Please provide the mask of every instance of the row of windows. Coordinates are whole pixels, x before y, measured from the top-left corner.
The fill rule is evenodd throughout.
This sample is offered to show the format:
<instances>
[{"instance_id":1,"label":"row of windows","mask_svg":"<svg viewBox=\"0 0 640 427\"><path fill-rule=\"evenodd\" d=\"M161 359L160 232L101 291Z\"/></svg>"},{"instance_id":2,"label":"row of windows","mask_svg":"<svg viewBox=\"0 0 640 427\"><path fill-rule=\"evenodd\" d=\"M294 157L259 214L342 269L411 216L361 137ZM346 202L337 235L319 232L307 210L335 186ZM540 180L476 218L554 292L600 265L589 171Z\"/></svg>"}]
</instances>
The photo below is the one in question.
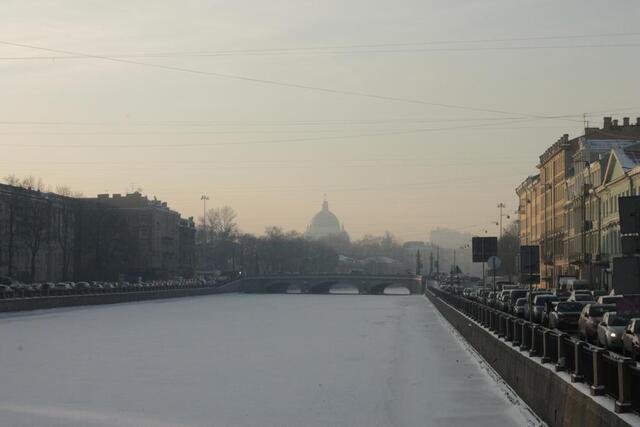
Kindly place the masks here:
<instances>
[{"instance_id":1,"label":"row of windows","mask_svg":"<svg viewBox=\"0 0 640 427\"><path fill-rule=\"evenodd\" d=\"M631 196L635 196L640 195L640 188L633 189L627 190L616 195L612 195L605 200L603 200L603 216L607 216L618 212L618 199L621 197Z\"/></svg>"}]
</instances>

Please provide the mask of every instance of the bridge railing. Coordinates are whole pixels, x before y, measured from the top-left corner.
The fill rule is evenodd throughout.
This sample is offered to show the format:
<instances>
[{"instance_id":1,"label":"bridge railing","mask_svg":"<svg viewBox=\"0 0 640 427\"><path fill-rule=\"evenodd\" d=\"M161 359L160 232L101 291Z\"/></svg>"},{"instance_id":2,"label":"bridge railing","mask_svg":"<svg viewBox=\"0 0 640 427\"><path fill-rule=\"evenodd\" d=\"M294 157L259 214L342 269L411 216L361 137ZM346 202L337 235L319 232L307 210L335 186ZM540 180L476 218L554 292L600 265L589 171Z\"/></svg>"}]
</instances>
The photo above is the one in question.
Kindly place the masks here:
<instances>
[{"instance_id":1,"label":"bridge railing","mask_svg":"<svg viewBox=\"0 0 640 427\"><path fill-rule=\"evenodd\" d=\"M565 371L570 374L571 382L582 382L589 386L592 395L607 395L615 400L614 408L615 412L633 411L640 414L640 368L633 359L619 355L577 339L562 331L550 329L538 324L522 319L459 295L452 294L436 287L428 286L428 290L445 302L490 331L500 339L510 343L521 351L528 351L530 357L539 358L541 363L552 363L557 371Z\"/></svg>"}]
</instances>

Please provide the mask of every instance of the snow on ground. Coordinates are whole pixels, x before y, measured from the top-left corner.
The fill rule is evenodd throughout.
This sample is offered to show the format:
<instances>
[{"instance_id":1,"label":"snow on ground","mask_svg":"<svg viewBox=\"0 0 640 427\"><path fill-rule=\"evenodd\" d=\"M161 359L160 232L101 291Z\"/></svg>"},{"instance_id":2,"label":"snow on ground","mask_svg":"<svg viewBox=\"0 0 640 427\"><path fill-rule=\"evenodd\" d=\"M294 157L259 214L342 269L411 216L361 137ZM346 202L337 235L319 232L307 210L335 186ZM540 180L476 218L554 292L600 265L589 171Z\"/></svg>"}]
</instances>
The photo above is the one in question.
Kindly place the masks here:
<instances>
[{"instance_id":1,"label":"snow on ground","mask_svg":"<svg viewBox=\"0 0 640 427\"><path fill-rule=\"evenodd\" d=\"M446 327L431 304L422 296L288 295L238 295L233 294L114 305L0 315L0 426L221 426L300 427L331 426L520 426L530 423Z\"/></svg>"}]
</instances>

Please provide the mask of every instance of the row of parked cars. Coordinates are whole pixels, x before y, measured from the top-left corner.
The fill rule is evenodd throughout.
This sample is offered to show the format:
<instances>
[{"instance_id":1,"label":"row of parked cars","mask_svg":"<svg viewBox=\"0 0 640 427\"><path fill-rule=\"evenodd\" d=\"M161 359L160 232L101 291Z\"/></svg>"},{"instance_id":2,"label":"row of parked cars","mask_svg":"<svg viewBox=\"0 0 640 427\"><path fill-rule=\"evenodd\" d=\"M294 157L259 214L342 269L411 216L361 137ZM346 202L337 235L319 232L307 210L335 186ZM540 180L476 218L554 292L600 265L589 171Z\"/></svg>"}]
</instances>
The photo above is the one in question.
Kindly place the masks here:
<instances>
[{"instance_id":1,"label":"row of parked cars","mask_svg":"<svg viewBox=\"0 0 640 427\"><path fill-rule=\"evenodd\" d=\"M577 334L579 338L603 347L637 358L640 353L640 295L615 295L583 289L577 289L570 292L559 290L553 291L538 289L530 290L512 286L500 291L487 291L480 288L448 289L452 292L458 293L502 311L546 326L550 328Z\"/></svg>"},{"instance_id":2,"label":"row of parked cars","mask_svg":"<svg viewBox=\"0 0 640 427\"><path fill-rule=\"evenodd\" d=\"M60 282L54 283L50 282L40 283L26 284L15 282L9 278L4 277L0 277L0 299L15 298L25 298L45 296L54 296L88 294L122 292L126 292L173 289L184 288L193 288L220 285L215 281L207 281L199 279L185 279L161 281L139 282L100 282L96 281L90 282Z\"/></svg>"}]
</instances>

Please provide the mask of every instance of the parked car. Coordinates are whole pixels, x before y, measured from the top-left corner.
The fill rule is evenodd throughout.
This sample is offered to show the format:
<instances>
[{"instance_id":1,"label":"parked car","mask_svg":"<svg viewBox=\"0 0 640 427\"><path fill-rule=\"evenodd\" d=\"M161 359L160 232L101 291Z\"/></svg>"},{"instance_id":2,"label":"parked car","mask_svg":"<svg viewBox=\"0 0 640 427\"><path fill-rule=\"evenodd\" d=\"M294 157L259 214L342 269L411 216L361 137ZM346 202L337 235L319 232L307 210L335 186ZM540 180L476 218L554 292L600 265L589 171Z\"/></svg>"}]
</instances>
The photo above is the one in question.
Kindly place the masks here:
<instances>
[{"instance_id":1,"label":"parked car","mask_svg":"<svg viewBox=\"0 0 640 427\"><path fill-rule=\"evenodd\" d=\"M552 328L567 331L575 330L578 326L578 322L582 308L582 304L574 302L555 302L552 310L549 315L549 327Z\"/></svg>"},{"instance_id":2,"label":"parked car","mask_svg":"<svg viewBox=\"0 0 640 427\"><path fill-rule=\"evenodd\" d=\"M564 289L557 289L552 293L556 296L557 296L559 301L566 301L571 295L572 294L568 291Z\"/></svg>"},{"instance_id":3,"label":"parked car","mask_svg":"<svg viewBox=\"0 0 640 427\"><path fill-rule=\"evenodd\" d=\"M40 288L41 294L47 296L51 294L55 289L55 284L51 282L44 282L46 283L42 283Z\"/></svg>"},{"instance_id":4,"label":"parked car","mask_svg":"<svg viewBox=\"0 0 640 427\"><path fill-rule=\"evenodd\" d=\"M623 355L631 355L636 361L640 352L640 318L631 318L626 327L622 338L623 346Z\"/></svg>"},{"instance_id":5,"label":"parked car","mask_svg":"<svg viewBox=\"0 0 640 427\"><path fill-rule=\"evenodd\" d=\"M570 302L578 302L584 305L597 303L596 302L591 293L575 293L574 291L567 301Z\"/></svg>"},{"instance_id":6,"label":"parked car","mask_svg":"<svg viewBox=\"0 0 640 427\"><path fill-rule=\"evenodd\" d=\"M89 285L91 290L95 292L95 291L99 292L104 290L104 286L100 283L96 282L94 282Z\"/></svg>"},{"instance_id":7,"label":"parked car","mask_svg":"<svg viewBox=\"0 0 640 427\"><path fill-rule=\"evenodd\" d=\"M597 328L597 338L598 344L608 349L622 349L622 340L628 321L626 317L618 315L616 312L609 312L605 313Z\"/></svg>"},{"instance_id":8,"label":"parked car","mask_svg":"<svg viewBox=\"0 0 640 427\"><path fill-rule=\"evenodd\" d=\"M494 292L489 292L487 295L486 300L486 304L490 306L495 308L496 302L496 293Z\"/></svg>"},{"instance_id":9,"label":"parked car","mask_svg":"<svg viewBox=\"0 0 640 427\"><path fill-rule=\"evenodd\" d=\"M543 323L543 314L546 308L547 308L547 304L558 301L558 299L556 296L549 294L541 294L536 296L533 300L531 317L529 320L539 323Z\"/></svg>"},{"instance_id":10,"label":"parked car","mask_svg":"<svg viewBox=\"0 0 640 427\"><path fill-rule=\"evenodd\" d=\"M600 304L614 304L624 296L621 295L606 295L602 296L597 297L597 303Z\"/></svg>"},{"instance_id":11,"label":"parked car","mask_svg":"<svg viewBox=\"0 0 640 427\"><path fill-rule=\"evenodd\" d=\"M597 328L604 314L609 311L615 311L615 305L587 304L582 309L578 323L578 338L583 339L589 342L597 340Z\"/></svg>"},{"instance_id":12,"label":"parked car","mask_svg":"<svg viewBox=\"0 0 640 427\"><path fill-rule=\"evenodd\" d=\"M503 311L507 312L508 310L508 290L502 290L498 295L497 308Z\"/></svg>"},{"instance_id":13,"label":"parked car","mask_svg":"<svg viewBox=\"0 0 640 427\"><path fill-rule=\"evenodd\" d=\"M75 284L75 289L80 292L85 292L90 290L91 288L91 286L86 282L79 282Z\"/></svg>"},{"instance_id":14,"label":"parked car","mask_svg":"<svg viewBox=\"0 0 640 427\"><path fill-rule=\"evenodd\" d=\"M0 284L0 298L9 298L13 297L15 292L14 291L10 286L2 284L1 286Z\"/></svg>"},{"instance_id":15,"label":"parked car","mask_svg":"<svg viewBox=\"0 0 640 427\"><path fill-rule=\"evenodd\" d=\"M522 298L526 298L527 290L523 289L513 289L508 291L507 309L506 311L512 312L515 305L518 299Z\"/></svg>"},{"instance_id":16,"label":"parked car","mask_svg":"<svg viewBox=\"0 0 640 427\"><path fill-rule=\"evenodd\" d=\"M73 289L73 288L70 283L60 282L54 285L52 289L53 290L57 293L60 294L69 294Z\"/></svg>"},{"instance_id":17,"label":"parked car","mask_svg":"<svg viewBox=\"0 0 640 427\"><path fill-rule=\"evenodd\" d=\"M529 307L530 303L533 304L533 300L534 300L536 296L543 295L551 295L551 292L547 291L535 290L531 292L527 291L526 296L526 300L524 312L524 318L526 319L530 319L531 315L529 312Z\"/></svg>"},{"instance_id":18,"label":"parked car","mask_svg":"<svg viewBox=\"0 0 640 427\"><path fill-rule=\"evenodd\" d=\"M569 292L582 291L589 291L589 284L587 281L574 278L570 278L572 279L568 279L566 288Z\"/></svg>"},{"instance_id":19,"label":"parked car","mask_svg":"<svg viewBox=\"0 0 640 427\"><path fill-rule=\"evenodd\" d=\"M601 297L604 296L608 296L609 294L607 291L600 289L596 290L592 290L591 292L593 296L596 301Z\"/></svg>"},{"instance_id":20,"label":"parked car","mask_svg":"<svg viewBox=\"0 0 640 427\"><path fill-rule=\"evenodd\" d=\"M518 317L524 317L524 311L526 302L526 298L518 298L513 306L512 310L512 314Z\"/></svg>"},{"instance_id":21,"label":"parked car","mask_svg":"<svg viewBox=\"0 0 640 427\"><path fill-rule=\"evenodd\" d=\"M14 297L19 297L21 298L34 296L36 292L36 288L35 285L24 284L20 283L15 283L10 286L14 292Z\"/></svg>"}]
</instances>

